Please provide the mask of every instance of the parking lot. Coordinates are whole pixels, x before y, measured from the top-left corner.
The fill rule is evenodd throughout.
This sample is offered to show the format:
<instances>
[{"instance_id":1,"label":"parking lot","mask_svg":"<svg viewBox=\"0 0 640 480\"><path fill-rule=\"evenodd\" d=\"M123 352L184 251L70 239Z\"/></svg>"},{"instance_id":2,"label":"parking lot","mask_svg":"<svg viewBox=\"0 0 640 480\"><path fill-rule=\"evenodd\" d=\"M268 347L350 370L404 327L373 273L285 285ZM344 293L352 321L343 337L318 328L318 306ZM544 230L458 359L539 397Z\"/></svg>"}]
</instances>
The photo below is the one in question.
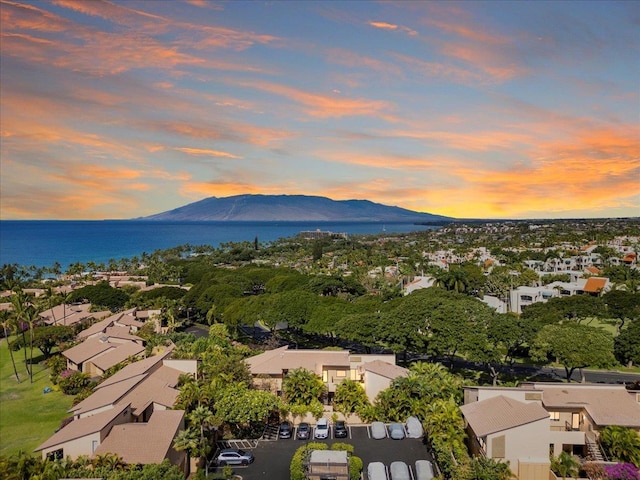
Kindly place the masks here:
<instances>
[{"instance_id":1,"label":"parking lot","mask_svg":"<svg viewBox=\"0 0 640 480\"><path fill-rule=\"evenodd\" d=\"M310 441L321 442L330 445L339 442L352 444L355 449L354 454L362 459L364 464L364 479L368 480L366 473L367 465L371 462L383 462L387 467L394 461L403 461L410 467L413 475L415 475L414 466L416 460L432 460L425 446L420 439L405 438L401 440L393 440L389 437L377 440L372 438L370 428L366 426L348 426L349 434L348 438L333 439L333 427L327 440L313 440L313 431L310 440L296 440L294 431L291 439L261 440L252 451L255 456L255 462L247 467L234 467L234 472L242 476L243 480L269 479L274 480L287 480L290 476L289 469L292 456L296 449Z\"/></svg>"}]
</instances>

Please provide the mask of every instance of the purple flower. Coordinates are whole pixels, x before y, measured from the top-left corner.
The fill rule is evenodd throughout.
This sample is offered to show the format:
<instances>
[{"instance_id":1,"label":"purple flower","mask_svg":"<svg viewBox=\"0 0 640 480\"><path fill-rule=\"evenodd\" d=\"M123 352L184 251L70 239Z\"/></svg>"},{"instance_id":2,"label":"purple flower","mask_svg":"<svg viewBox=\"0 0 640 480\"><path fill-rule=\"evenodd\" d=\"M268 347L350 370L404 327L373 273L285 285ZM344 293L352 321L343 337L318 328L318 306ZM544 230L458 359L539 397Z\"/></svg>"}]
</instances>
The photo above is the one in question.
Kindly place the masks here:
<instances>
[{"instance_id":1,"label":"purple flower","mask_svg":"<svg viewBox=\"0 0 640 480\"><path fill-rule=\"evenodd\" d=\"M634 465L630 463L620 463L613 465L604 465L604 469L606 473L609 480L640 480L640 474L638 468Z\"/></svg>"}]
</instances>

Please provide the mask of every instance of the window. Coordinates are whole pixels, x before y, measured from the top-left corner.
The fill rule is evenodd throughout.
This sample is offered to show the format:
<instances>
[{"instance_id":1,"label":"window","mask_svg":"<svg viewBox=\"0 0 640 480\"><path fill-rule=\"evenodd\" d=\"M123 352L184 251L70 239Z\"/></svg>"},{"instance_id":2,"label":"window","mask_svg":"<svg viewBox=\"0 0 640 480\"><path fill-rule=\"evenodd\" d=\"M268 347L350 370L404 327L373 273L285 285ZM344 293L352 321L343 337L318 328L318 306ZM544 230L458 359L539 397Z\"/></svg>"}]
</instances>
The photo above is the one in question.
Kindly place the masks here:
<instances>
[{"instance_id":1,"label":"window","mask_svg":"<svg viewBox=\"0 0 640 480\"><path fill-rule=\"evenodd\" d=\"M492 447L491 458L505 458L505 436L501 435L492 439Z\"/></svg>"},{"instance_id":2,"label":"window","mask_svg":"<svg viewBox=\"0 0 640 480\"><path fill-rule=\"evenodd\" d=\"M54 461L55 460L63 459L64 457L63 449L59 449L54 451L50 452L46 455L48 460Z\"/></svg>"},{"instance_id":3,"label":"window","mask_svg":"<svg viewBox=\"0 0 640 480\"><path fill-rule=\"evenodd\" d=\"M346 377L346 371L342 370L338 370L337 372L336 370L336 377L342 377L342 378Z\"/></svg>"},{"instance_id":4,"label":"window","mask_svg":"<svg viewBox=\"0 0 640 480\"><path fill-rule=\"evenodd\" d=\"M560 412L549 412L550 418L553 421L559 421L560 419Z\"/></svg>"}]
</instances>

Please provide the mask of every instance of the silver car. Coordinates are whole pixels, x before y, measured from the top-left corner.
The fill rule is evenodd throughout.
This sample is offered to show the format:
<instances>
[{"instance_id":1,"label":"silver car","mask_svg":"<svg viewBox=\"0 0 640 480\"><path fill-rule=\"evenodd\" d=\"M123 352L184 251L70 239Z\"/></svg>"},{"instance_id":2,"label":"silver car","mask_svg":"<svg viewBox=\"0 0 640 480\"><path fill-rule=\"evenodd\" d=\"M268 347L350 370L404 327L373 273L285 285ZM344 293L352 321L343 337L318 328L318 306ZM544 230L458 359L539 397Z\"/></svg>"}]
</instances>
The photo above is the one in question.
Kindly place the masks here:
<instances>
[{"instance_id":1,"label":"silver car","mask_svg":"<svg viewBox=\"0 0 640 480\"><path fill-rule=\"evenodd\" d=\"M237 449L228 448L226 449L222 449L218 454L216 458L216 464L220 466L231 465L247 465L254 462L254 456L251 452L247 452L243 450Z\"/></svg>"},{"instance_id":2,"label":"silver car","mask_svg":"<svg viewBox=\"0 0 640 480\"><path fill-rule=\"evenodd\" d=\"M383 422L375 421L377 422L372 422L371 427L371 434L372 438L377 439L381 439L386 437L386 430L385 426Z\"/></svg>"},{"instance_id":3,"label":"silver car","mask_svg":"<svg viewBox=\"0 0 640 480\"><path fill-rule=\"evenodd\" d=\"M391 423L389 426L389 437L395 440L400 440L404 438L405 438L405 433L404 428L402 424L397 422L395 423Z\"/></svg>"},{"instance_id":4,"label":"silver car","mask_svg":"<svg viewBox=\"0 0 640 480\"><path fill-rule=\"evenodd\" d=\"M392 480L411 480L411 477L409 469L406 463L400 461L396 461L391 463L390 467L391 477Z\"/></svg>"}]
</instances>

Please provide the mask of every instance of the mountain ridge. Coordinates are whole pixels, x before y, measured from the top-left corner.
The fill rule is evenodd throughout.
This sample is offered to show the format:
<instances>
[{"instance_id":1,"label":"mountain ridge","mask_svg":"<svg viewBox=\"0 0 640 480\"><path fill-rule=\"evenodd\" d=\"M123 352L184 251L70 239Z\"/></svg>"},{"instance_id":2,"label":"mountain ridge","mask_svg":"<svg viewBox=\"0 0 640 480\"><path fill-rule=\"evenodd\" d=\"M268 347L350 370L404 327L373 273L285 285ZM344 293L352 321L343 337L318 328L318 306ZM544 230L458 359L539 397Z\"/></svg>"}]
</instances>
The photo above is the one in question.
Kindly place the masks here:
<instances>
[{"instance_id":1,"label":"mountain ridge","mask_svg":"<svg viewBox=\"0 0 640 480\"><path fill-rule=\"evenodd\" d=\"M454 220L450 217L414 211L395 206L389 206L366 200L334 200L327 197L306 195L286 195L244 194L227 197L210 197L170 210L139 218L136 220L187 221L298 221L403 222L421 222Z\"/></svg>"}]
</instances>

